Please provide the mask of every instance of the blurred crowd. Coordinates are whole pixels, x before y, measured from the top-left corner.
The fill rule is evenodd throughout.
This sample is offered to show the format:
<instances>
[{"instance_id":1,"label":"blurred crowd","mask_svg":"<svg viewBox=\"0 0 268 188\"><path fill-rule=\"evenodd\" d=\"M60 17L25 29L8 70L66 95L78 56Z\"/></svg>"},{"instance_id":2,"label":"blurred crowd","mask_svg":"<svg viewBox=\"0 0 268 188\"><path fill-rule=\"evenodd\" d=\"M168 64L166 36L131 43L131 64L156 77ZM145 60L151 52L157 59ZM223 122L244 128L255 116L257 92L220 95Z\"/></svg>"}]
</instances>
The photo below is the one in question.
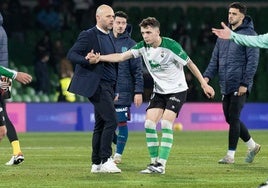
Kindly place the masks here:
<instances>
[{"instance_id":1,"label":"blurred crowd","mask_svg":"<svg viewBox=\"0 0 268 188\"><path fill-rule=\"evenodd\" d=\"M1 0L0 5L0 10L4 19L4 27L12 44L8 45L13 49L19 48L20 43L23 49L17 49L16 52L10 51L10 57L14 59L14 64L19 65L33 66L33 72L34 82L33 87L37 93L43 93L48 94L55 93L59 96L66 90L68 83L65 78L70 79L73 73L74 66L65 58L68 50L76 39L77 35L81 30L89 28L95 25L95 9L101 4L113 5L113 0L46 0L26 1L34 4L24 4L22 0ZM209 55L214 47L216 37L210 31L213 24L210 19L201 19L205 22L198 21L182 11L176 11L179 16L175 19L167 15L169 13L165 10L160 15L157 10L153 16L166 18L163 13L166 13L167 19L161 21L162 35L170 37L178 41L189 55L194 61L202 72L207 65L209 59ZM189 87L188 96L188 101L203 101L205 98L196 94L200 88L192 77L191 73L186 71L186 76ZM147 102L152 91L152 80L144 67L145 92L143 97ZM26 54L26 48L30 48L31 53L28 53L26 62L19 58L19 53ZM136 19L131 12L131 8L125 11L130 15L130 25ZM132 34L134 39L137 41L141 39L140 34L136 38L135 29ZM139 13L138 17L145 16L145 15ZM166 26L168 22L170 26ZM34 38L31 36L38 36Z\"/></svg>"},{"instance_id":2,"label":"blurred crowd","mask_svg":"<svg viewBox=\"0 0 268 188\"><path fill-rule=\"evenodd\" d=\"M31 55L32 56L29 60L33 62L25 64L25 67L32 66L33 70L34 82L32 86L35 90L37 94L46 94L48 95L56 93L59 101L67 101L71 102L75 101L75 97L63 97L72 76L74 67L66 58L66 56L69 46L66 45L61 33L68 32L74 32L73 37L80 30L88 28L95 24L95 8L104 3L107 4L112 5L113 1L87 0L44 0L32 1L33 4L29 5L30 4L25 5L22 0L1 0L0 5L0 10L4 20L3 26L8 34L9 41L15 41L10 48L16 48L15 44L26 44L31 43L34 45L30 45ZM27 41L33 39L28 35L36 35L38 36L35 41ZM14 62L18 67L26 62L18 61ZM10 52L10 56L17 56L11 50ZM51 37L56 33L57 37ZM58 79L56 85L55 82L55 78ZM25 49L20 49L18 50L22 51ZM53 77L50 75L58 75Z\"/></svg>"}]
</instances>

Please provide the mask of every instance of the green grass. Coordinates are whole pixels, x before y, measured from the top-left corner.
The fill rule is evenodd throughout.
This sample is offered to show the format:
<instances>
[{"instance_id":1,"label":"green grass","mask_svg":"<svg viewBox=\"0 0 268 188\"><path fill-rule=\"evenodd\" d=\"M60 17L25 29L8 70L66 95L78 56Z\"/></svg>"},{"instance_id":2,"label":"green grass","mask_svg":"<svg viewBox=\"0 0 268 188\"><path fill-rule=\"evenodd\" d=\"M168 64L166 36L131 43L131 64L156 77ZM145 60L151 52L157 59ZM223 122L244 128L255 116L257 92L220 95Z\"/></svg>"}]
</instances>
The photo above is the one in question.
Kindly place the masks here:
<instances>
[{"instance_id":1,"label":"green grass","mask_svg":"<svg viewBox=\"0 0 268 188\"><path fill-rule=\"evenodd\" d=\"M145 134L142 132L130 132L129 139L123 158L123 163L118 166L123 170L121 174L90 174L91 142L92 132L60 133L27 133L19 134L22 149L25 156L25 162L17 166L6 166L3 164L9 160L11 152L11 147L6 138L0 145L0 187L70 187L74 188L81 187L92 187L96 188L103 187L163 187L167 188L172 187L178 187L185 188L192 187L205 188L209 187L218 188L255 188L262 182L268 178L268 152L267 148L268 140L268 131L250 131L255 140L262 145L262 149L252 164L245 164L244 159L246 152L246 146L240 140L236 154L236 163L232 165L223 165L217 164L217 161L226 154L227 142L227 132L175 132L174 139L174 144L168 161L165 175L152 174L150 175L139 174L140 170L144 169L149 162L149 157L145 141Z\"/></svg>"}]
</instances>

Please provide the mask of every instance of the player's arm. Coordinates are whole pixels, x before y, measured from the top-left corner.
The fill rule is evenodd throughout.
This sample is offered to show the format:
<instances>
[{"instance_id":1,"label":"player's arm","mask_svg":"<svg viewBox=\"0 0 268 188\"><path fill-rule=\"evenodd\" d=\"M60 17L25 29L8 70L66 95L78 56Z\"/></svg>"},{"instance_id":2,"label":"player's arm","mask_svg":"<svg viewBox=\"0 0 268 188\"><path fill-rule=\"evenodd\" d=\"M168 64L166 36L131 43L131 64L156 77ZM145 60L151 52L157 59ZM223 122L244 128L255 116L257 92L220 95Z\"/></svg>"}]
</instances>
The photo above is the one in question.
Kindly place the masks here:
<instances>
[{"instance_id":1,"label":"player's arm","mask_svg":"<svg viewBox=\"0 0 268 188\"><path fill-rule=\"evenodd\" d=\"M26 73L22 72L17 72L17 76L16 76L15 80L21 83L26 84L30 83L32 80L32 76Z\"/></svg>"},{"instance_id":2,"label":"player's arm","mask_svg":"<svg viewBox=\"0 0 268 188\"><path fill-rule=\"evenodd\" d=\"M0 66L0 75L2 75L9 78L14 79L15 79L17 75L17 71L6 68L2 66Z\"/></svg>"},{"instance_id":3,"label":"player's arm","mask_svg":"<svg viewBox=\"0 0 268 188\"><path fill-rule=\"evenodd\" d=\"M231 40L232 40L236 43L241 45L251 47L268 48L268 33L266 34L255 36L247 35L243 35L232 32L231 33Z\"/></svg>"},{"instance_id":4,"label":"player's arm","mask_svg":"<svg viewBox=\"0 0 268 188\"><path fill-rule=\"evenodd\" d=\"M187 63L187 66L192 73L198 80L200 82L201 86L204 91L204 92L208 98L214 98L215 93L214 89L210 86L209 86L207 82L203 77L201 73L197 67L192 61L190 58Z\"/></svg>"},{"instance_id":5,"label":"player's arm","mask_svg":"<svg viewBox=\"0 0 268 188\"><path fill-rule=\"evenodd\" d=\"M116 53L105 55L101 55L98 53L93 54L95 53L93 51L89 52L85 58L89 61L90 64L95 64L101 61L102 62L110 62L117 63L122 62L126 60L130 59L134 57L131 51L129 49L128 51L121 53Z\"/></svg>"},{"instance_id":6,"label":"player's arm","mask_svg":"<svg viewBox=\"0 0 268 188\"><path fill-rule=\"evenodd\" d=\"M9 69L2 66L0 66L0 74L3 76L5 76L9 78L17 80L19 82L24 83L22 84L27 84L31 82L32 80L32 76L26 73L22 72L18 72L14 70Z\"/></svg>"},{"instance_id":7,"label":"player's arm","mask_svg":"<svg viewBox=\"0 0 268 188\"><path fill-rule=\"evenodd\" d=\"M232 32L230 28L225 25L224 22L221 22L221 24L223 28L224 29L220 29L212 28L212 32L217 36L222 39L231 39L231 32Z\"/></svg>"},{"instance_id":8,"label":"player's arm","mask_svg":"<svg viewBox=\"0 0 268 188\"><path fill-rule=\"evenodd\" d=\"M128 51L121 53L117 53L106 55L100 55L100 61L109 62L114 62L114 63L118 62L122 62L126 60L130 59L134 57L131 51L129 49Z\"/></svg>"},{"instance_id":9,"label":"player's arm","mask_svg":"<svg viewBox=\"0 0 268 188\"><path fill-rule=\"evenodd\" d=\"M268 33L266 34L256 36L244 35L238 34L232 31L231 31L222 21L221 24L223 28L221 29L212 28L212 32L220 38L225 39L230 39L234 41L236 43L240 45L251 47L268 48Z\"/></svg>"}]
</instances>

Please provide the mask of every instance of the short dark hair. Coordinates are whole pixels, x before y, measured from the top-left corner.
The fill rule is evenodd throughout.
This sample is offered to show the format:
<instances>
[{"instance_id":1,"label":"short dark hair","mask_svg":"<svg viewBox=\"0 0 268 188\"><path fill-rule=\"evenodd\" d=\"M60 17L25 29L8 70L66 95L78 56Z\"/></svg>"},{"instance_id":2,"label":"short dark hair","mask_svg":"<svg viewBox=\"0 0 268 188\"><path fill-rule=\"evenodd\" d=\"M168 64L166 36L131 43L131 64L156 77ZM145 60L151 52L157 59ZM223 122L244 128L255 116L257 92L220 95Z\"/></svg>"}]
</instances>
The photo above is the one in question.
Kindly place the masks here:
<instances>
[{"instance_id":1,"label":"short dark hair","mask_svg":"<svg viewBox=\"0 0 268 188\"><path fill-rule=\"evenodd\" d=\"M160 29L160 22L154 17L148 17L144 19L143 19L139 25L140 27L144 27L145 28L149 26L154 27L156 27Z\"/></svg>"},{"instance_id":2,"label":"short dark hair","mask_svg":"<svg viewBox=\"0 0 268 188\"><path fill-rule=\"evenodd\" d=\"M128 15L123 11L118 11L116 12L115 13L115 17L121 17L126 19L127 21L128 19Z\"/></svg>"},{"instance_id":3,"label":"short dark hair","mask_svg":"<svg viewBox=\"0 0 268 188\"><path fill-rule=\"evenodd\" d=\"M245 5L240 2L234 2L229 5L229 9L232 8L238 9L240 13L244 14L245 16L247 12L247 7Z\"/></svg>"}]
</instances>

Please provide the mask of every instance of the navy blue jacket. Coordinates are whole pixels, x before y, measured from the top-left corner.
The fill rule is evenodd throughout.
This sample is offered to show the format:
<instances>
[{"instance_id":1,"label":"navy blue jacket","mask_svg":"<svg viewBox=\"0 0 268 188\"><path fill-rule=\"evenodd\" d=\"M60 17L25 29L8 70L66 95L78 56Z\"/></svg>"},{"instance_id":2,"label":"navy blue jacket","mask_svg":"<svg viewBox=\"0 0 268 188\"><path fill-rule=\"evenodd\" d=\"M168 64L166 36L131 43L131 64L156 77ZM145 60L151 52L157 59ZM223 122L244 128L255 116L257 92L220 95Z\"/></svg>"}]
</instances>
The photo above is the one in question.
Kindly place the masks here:
<instances>
[{"instance_id":1,"label":"navy blue jacket","mask_svg":"<svg viewBox=\"0 0 268 188\"><path fill-rule=\"evenodd\" d=\"M118 76L117 80L116 91L119 95L119 99L115 103L115 105L123 105L130 106L133 100L133 93L143 93L143 75L142 68L143 70L142 62L141 58L133 58L126 61L122 62L119 63L118 68ZM127 51L137 43L133 40L132 40L128 32L126 31L121 35L117 37L116 39L111 31L111 35L114 40L115 47L117 53L121 53Z\"/></svg>"},{"instance_id":2,"label":"navy blue jacket","mask_svg":"<svg viewBox=\"0 0 268 188\"><path fill-rule=\"evenodd\" d=\"M79 35L76 41L72 47L68 52L67 57L71 62L75 64L75 71L68 89L70 92L87 97L92 97L97 89L100 81L103 76L104 62L100 62L96 64L90 64L85 58L88 52L89 52L93 49L95 53L100 53L100 45L99 41L101 36L100 32L96 26L90 29L82 31Z\"/></svg>"},{"instance_id":3,"label":"navy blue jacket","mask_svg":"<svg viewBox=\"0 0 268 188\"><path fill-rule=\"evenodd\" d=\"M6 67L8 67L8 40L7 35L3 27L2 26L3 22L3 18L0 12L0 65Z\"/></svg>"},{"instance_id":4,"label":"navy blue jacket","mask_svg":"<svg viewBox=\"0 0 268 188\"><path fill-rule=\"evenodd\" d=\"M226 40L218 38L215 46L208 67L202 76L212 79L217 73L219 76L219 83L221 91L221 94L226 95L238 91L239 87L243 86L247 87L249 93L250 92L253 84L253 79L257 69L259 58L259 48L252 48L241 46L230 40ZM240 34L252 35L256 35L254 28L253 23L250 17L246 16L242 24L238 27L233 31Z\"/></svg>"}]
</instances>

